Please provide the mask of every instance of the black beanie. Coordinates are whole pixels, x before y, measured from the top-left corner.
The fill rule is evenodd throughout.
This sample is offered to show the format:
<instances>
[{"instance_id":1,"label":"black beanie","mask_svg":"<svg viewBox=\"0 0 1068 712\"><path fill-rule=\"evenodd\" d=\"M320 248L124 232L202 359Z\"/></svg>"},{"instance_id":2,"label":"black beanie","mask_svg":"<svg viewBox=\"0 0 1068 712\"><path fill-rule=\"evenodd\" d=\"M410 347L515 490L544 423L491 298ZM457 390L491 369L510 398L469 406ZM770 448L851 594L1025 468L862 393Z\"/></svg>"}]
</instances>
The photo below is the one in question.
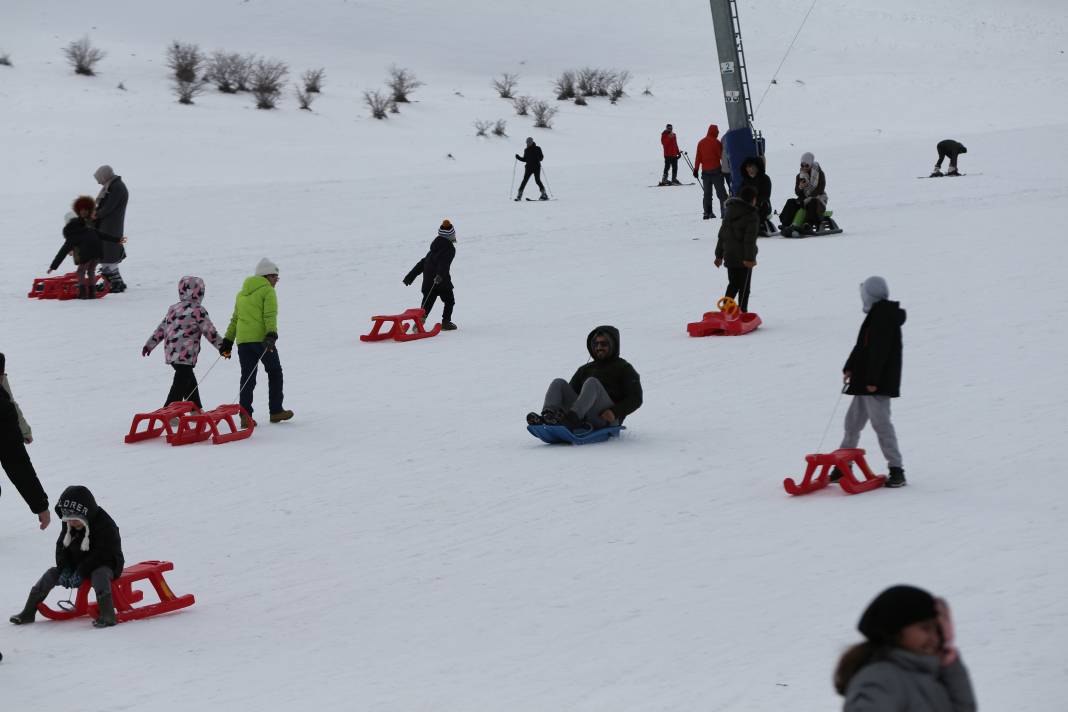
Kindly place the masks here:
<instances>
[{"instance_id":1,"label":"black beanie","mask_svg":"<svg viewBox=\"0 0 1068 712\"><path fill-rule=\"evenodd\" d=\"M928 592L912 586L898 585L887 589L877 596L866 609L857 626L859 631L870 641L877 644L890 643L901 630L911 624L937 617L935 600Z\"/></svg>"}]
</instances>

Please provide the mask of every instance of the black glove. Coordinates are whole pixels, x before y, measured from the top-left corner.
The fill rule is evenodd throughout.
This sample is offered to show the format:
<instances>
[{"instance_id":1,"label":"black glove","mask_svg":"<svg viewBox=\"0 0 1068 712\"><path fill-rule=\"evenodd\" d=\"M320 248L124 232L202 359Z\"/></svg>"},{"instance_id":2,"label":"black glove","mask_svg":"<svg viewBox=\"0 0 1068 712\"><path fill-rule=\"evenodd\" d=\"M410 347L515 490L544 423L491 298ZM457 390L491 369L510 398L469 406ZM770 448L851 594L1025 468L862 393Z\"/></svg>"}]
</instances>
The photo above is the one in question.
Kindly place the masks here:
<instances>
[{"instance_id":1,"label":"black glove","mask_svg":"<svg viewBox=\"0 0 1068 712\"><path fill-rule=\"evenodd\" d=\"M231 356L233 345L232 341L224 338L221 346L219 350L220 354L225 358L229 359Z\"/></svg>"},{"instance_id":2,"label":"black glove","mask_svg":"<svg viewBox=\"0 0 1068 712\"><path fill-rule=\"evenodd\" d=\"M414 282L414 278L405 277L402 281L406 286L410 286Z\"/></svg>"},{"instance_id":3,"label":"black glove","mask_svg":"<svg viewBox=\"0 0 1068 712\"><path fill-rule=\"evenodd\" d=\"M149 356L151 352L151 350L148 346L144 346L142 350L142 356L145 357Z\"/></svg>"},{"instance_id":4,"label":"black glove","mask_svg":"<svg viewBox=\"0 0 1068 712\"><path fill-rule=\"evenodd\" d=\"M277 334L273 332L268 332L265 336L263 344L267 352L271 352L275 350L275 345L278 338Z\"/></svg>"},{"instance_id":5,"label":"black glove","mask_svg":"<svg viewBox=\"0 0 1068 712\"><path fill-rule=\"evenodd\" d=\"M516 160L522 160L521 156L517 154L515 156Z\"/></svg>"}]
</instances>

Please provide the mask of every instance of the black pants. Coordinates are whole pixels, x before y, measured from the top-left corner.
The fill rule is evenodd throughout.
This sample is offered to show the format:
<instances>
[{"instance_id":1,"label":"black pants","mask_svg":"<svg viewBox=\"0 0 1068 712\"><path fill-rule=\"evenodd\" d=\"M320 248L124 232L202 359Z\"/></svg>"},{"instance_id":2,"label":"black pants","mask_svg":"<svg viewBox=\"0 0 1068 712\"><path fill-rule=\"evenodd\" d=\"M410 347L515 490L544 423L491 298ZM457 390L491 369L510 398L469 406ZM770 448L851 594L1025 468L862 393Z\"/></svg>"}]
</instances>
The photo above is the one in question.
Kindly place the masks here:
<instances>
[{"instance_id":1,"label":"black pants","mask_svg":"<svg viewBox=\"0 0 1068 712\"><path fill-rule=\"evenodd\" d=\"M519 189L519 194L521 195L530 178L533 176L536 183L543 194L545 193L545 188L540 178L541 168L540 164L525 164L524 176Z\"/></svg>"},{"instance_id":2,"label":"black pants","mask_svg":"<svg viewBox=\"0 0 1068 712\"><path fill-rule=\"evenodd\" d=\"M193 402L198 408L202 409L202 405L193 366L180 364L171 364L175 372L165 405L172 402L188 400Z\"/></svg>"},{"instance_id":3,"label":"black pants","mask_svg":"<svg viewBox=\"0 0 1068 712\"><path fill-rule=\"evenodd\" d=\"M240 391L239 402L251 416L253 412L253 397L259 364L262 360L268 379L269 413L273 414L283 411L283 374L277 349L268 352L262 342L251 342L237 345L241 371L241 383L246 385Z\"/></svg>"},{"instance_id":4,"label":"black pants","mask_svg":"<svg viewBox=\"0 0 1068 712\"><path fill-rule=\"evenodd\" d=\"M798 211L804 209L806 214L805 221L806 223L814 226L819 224L821 214L823 210L823 205L819 200L811 199L803 205L799 199L795 198L791 198L786 203L780 213L781 225L788 226L792 224Z\"/></svg>"},{"instance_id":5,"label":"black pants","mask_svg":"<svg viewBox=\"0 0 1068 712\"><path fill-rule=\"evenodd\" d=\"M443 305L442 322L450 322L453 312L453 308L455 303L453 287L439 284L430 286L429 291L425 292L421 306L425 311L428 317L437 299L440 295Z\"/></svg>"},{"instance_id":6,"label":"black pants","mask_svg":"<svg viewBox=\"0 0 1068 712\"><path fill-rule=\"evenodd\" d=\"M722 216L724 212L724 204L728 197L728 193L726 185L726 178L723 172L719 169L708 172L702 171L701 175L703 191L703 207L704 215L714 217L713 206L713 190L720 201L720 215Z\"/></svg>"},{"instance_id":7,"label":"black pants","mask_svg":"<svg viewBox=\"0 0 1068 712\"><path fill-rule=\"evenodd\" d=\"M679 157L677 156L672 157L668 156L665 156L664 161L664 168L662 181L666 182L668 178L668 172L671 171L672 176L671 181L677 181L678 165Z\"/></svg>"},{"instance_id":8,"label":"black pants","mask_svg":"<svg viewBox=\"0 0 1068 712\"><path fill-rule=\"evenodd\" d=\"M742 312L747 312L751 286L751 268L740 266L734 267L727 264L728 280L728 285L726 291L726 296L736 300Z\"/></svg>"},{"instance_id":9,"label":"black pants","mask_svg":"<svg viewBox=\"0 0 1068 712\"><path fill-rule=\"evenodd\" d=\"M48 509L48 498L44 491L27 452L13 407L10 403L0 403L0 411L9 411L0 413L0 465L34 514L40 514Z\"/></svg>"},{"instance_id":10,"label":"black pants","mask_svg":"<svg viewBox=\"0 0 1068 712\"><path fill-rule=\"evenodd\" d=\"M940 168L946 156L950 159L949 166L954 169L957 167L957 160L959 153L955 150L956 146L955 142L949 141L941 141L936 146L938 153L938 159L936 163L936 168Z\"/></svg>"}]
</instances>

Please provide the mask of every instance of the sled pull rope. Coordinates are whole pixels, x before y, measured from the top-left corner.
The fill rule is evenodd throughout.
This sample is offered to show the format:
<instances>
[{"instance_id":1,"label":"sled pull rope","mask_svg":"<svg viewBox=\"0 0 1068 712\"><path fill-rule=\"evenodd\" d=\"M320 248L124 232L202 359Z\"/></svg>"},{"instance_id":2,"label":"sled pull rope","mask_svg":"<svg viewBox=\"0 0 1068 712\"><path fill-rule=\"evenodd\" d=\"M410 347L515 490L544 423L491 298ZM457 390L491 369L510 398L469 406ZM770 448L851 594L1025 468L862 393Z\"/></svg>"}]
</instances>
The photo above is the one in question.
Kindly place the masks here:
<instances>
[{"instance_id":1,"label":"sled pull rope","mask_svg":"<svg viewBox=\"0 0 1068 712\"><path fill-rule=\"evenodd\" d=\"M183 400L188 402L195 392L197 392L201 384L203 383L222 357L221 352L219 355L201 379L197 381L195 386Z\"/></svg>"},{"instance_id":2,"label":"sled pull rope","mask_svg":"<svg viewBox=\"0 0 1068 712\"><path fill-rule=\"evenodd\" d=\"M771 87L775 83L779 73L793 48L808 18L815 6L818 0L813 0L812 4L802 20L800 25L777 68L771 80L762 95L753 113L754 117L759 110Z\"/></svg>"},{"instance_id":3,"label":"sled pull rope","mask_svg":"<svg viewBox=\"0 0 1068 712\"><path fill-rule=\"evenodd\" d=\"M846 392L848 388L848 384L844 384L837 400L836 400L834 408L821 437L819 444L815 452L822 452L822 445L826 437L842 399L842 397Z\"/></svg>"}]
</instances>

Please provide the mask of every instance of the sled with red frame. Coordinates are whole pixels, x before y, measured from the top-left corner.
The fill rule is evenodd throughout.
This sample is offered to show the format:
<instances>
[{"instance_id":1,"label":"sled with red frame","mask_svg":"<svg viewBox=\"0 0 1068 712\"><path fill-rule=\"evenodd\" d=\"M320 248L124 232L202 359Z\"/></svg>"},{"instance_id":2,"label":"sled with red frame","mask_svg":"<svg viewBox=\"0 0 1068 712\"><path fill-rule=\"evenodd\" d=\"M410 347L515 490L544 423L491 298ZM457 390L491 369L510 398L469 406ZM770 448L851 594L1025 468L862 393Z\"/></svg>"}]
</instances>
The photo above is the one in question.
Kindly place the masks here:
<instances>
[{"instance_id":1,"label":"sled with red frame","mask_svg":"<svg viewBox=\"0 0 1068 712\"><path fill-rule=\"evenodd\" d=\"M874 474L864 458L865 450L860 448L842 448L826 454L810 454L805 456L807 467L803 478L799 484L791 478L786 478L783 483L786 492L791 495L804 495L826 487L830 483L831 474L836 467L843 475L837 482L847 494L858 494L883 487L887 476ZM852 470L854 464L859 471L859 475Z\"/></svg>"},{"instance_id":2,"label":"sled with red frame","mask_svg":"<svg viewBox=\"0 0 1068 712\"><path fill-rule=\"evenodd\" d=\"M246 439L251 436L255 427L255 423L244 408L237 404L226 404L209 411L192 412L181 415L174 432L167 435L167 441L172 445L177 446L205 441L210 438L215 445ZM241 429L234 419L243 416L248 428ZM219 425L226 423L226 428L221 431Z\"/></svg>"},{"instance_id":3,"label":"sled with red frame","mask_svg":"<svg viewBox=\"0 0 1068 712\"><path fill-rule=\"evenodd\" d=\"M170 422L196 410L196 404L189 401L176 401L150 412L134 414L129 433L125 437L125 443L129 444L155 438L164 433L167 434L168 442L173 436L175 431ZM142 423L147 423L145 430L137 430Z\"/></svg>"},{"instance_id":4,"label":"sled with red frame","mask_svg":"<svg viewBox=\"0 0 1068 712\"><path fill-rule=\"evenodd\" d=\"M77 273L72 272L55 277L34 278L30 293L26 294L28 298L65 300L77 299L78 294L78 280ZM103 274L97 274L95 280L96 298L101 298L110 292L110 284Z\"/></svg>"},{"instance_id":5,"label":"sled with red frame","mask_svg":"<svg viewBox=\"0 0 1068 712\"><path fill-rule=\"evenodd\" d=\"M176 597L164 577L163 573L174 569L172 562L150 560L125 568L121 576L111 582L112 597L117 621L122 622L146 618L177 610L193 605L196 601L192 593ZM61 608L56 610L43 603L38 604L38 611L47 618L54 620L68 620L86 615L94 619L99 617L99 604L89 602L89 593L92 589L90 581L86 578L79 588L73 606L69 609ZM144 591L133 588L133 584L146 580L152 585L159 599L157 603L141 606L133 605L144 600Z\"/></svg>"},{"instance_id":6,"label":"sled with red frame","mask_svg":"<svg viewBox=\"0 0 1068 712\"><path fill-rule=\"evenodd\" d=\"M430 330L426 329L424 323L426 312L421 308L411 308L400 314L392 315L378 315L372 316L373 326L370 333L360 336L360 340L367 342L388 340L407 341L432 337L439 333L442 325L437 324Z\"/></svg>"},{"instance_id":7,"label":"sled with red frame","mask_svg":"<svg viewBox=\"0 0 1068 712\"><path fill-rule=\"evenodd\" d=\"M759 316L753 312L742 312L735 301L729 297L721 297L717 303L718 311L705 312L701 321L689 323L686 328L690 336L695 337L732 335L743 335L751 332L760 326L762 322Z\"/></svg>"}]
</instances>

